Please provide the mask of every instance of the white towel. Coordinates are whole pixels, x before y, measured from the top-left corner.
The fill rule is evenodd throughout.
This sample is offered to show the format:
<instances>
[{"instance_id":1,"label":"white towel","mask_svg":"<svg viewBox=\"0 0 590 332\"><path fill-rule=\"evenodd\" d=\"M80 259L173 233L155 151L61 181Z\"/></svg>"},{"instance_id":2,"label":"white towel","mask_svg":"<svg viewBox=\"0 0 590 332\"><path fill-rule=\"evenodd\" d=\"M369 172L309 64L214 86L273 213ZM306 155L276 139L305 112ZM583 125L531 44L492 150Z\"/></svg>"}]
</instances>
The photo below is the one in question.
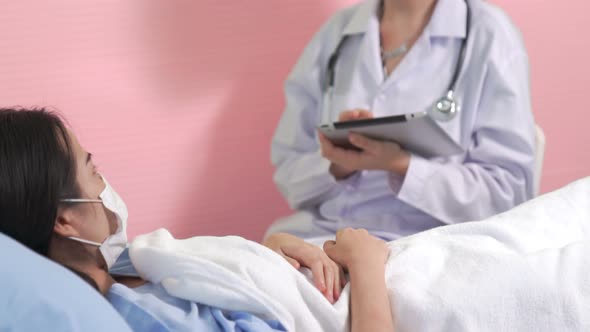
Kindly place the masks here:
<instances>
[{"instance_id":1,"label":"white towel","mask_svg":"<svg viewBox=\"0 0 590 332\"><path fill-rule=\"evenodd\" d=\"M183 240L175 240L168 231L161 229L152 233L138 237L132 244L130 251L130 257L139 274L145 279L155 283L161 283L168 293L177 297L232 311L247 311L265 319L277 319L290 331L345 331L348 313L348 297L344 294L335 306L329 303L301 273L296 270L279 255L260 244L237 237L195 237Z\"/></svg>"},{"instance_id":2,"label":"white towel","mask_svg":"<svg viewBox=\"0 0 590 332\"><path fill-rule=\"evenodd\" d=\"M590 257L590 196L590 177L484 221L443 227L390 243L391 254L385 271L396 331L590 331ZM248 311L267 319L278 319L290 331L347 331L349 288L345 289L336 305L329 304L307 279L276 254L259 244L236 237L197 237L185 240L175 240L165 229L136 238L130 249L131 260L141 275L152 282L161 283L170 294L182 298L230 310Z\"/></svg>"},{"instance_id":3,"label":"white towel","mask_svg":"<svg viewBox=\"0 0 590 332\"><path fill-rule=\"evenodd\" d=\"M552 193L539 197L512 210L481 222L475 222L443 227L392 243L392 254L385 272L398 331L590 331L590 178L586 178Z\"/></svg>"}]
</instances>

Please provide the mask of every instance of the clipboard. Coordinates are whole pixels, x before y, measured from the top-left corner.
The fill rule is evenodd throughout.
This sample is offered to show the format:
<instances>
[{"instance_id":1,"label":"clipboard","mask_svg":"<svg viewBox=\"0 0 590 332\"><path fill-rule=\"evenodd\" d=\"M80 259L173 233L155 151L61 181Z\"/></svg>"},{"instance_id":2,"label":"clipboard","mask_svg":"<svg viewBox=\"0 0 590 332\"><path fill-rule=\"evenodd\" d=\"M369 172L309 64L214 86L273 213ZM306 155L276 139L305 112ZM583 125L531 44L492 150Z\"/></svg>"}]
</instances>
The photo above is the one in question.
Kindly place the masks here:
<instances>
[{"instance_id":1,"label":"clipboard","mask_svg":"<svg viewBox=\"0 0 590 332\"><path fill-rule=\"evenodd\" d=\"M402 148L426 158L447 156L464 153L464 151L443 129L439 127L433 119L425 112L416 113L350 121L336 122L331 125L321 125L319 129L331 142L340 147L358 149L350 143L348 137L351 132L361 134L373 139L396 142L402 146Z\"/></svg>"}]
</instances>

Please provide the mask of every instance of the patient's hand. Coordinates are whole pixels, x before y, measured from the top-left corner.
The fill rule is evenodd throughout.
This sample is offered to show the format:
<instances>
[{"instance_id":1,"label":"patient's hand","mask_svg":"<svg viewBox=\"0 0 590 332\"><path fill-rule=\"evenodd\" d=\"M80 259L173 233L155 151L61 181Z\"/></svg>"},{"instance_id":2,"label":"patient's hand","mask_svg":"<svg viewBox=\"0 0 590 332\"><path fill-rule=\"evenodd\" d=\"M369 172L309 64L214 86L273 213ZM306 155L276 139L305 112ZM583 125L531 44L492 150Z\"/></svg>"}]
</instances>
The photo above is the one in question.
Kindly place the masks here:
<instances>
[{"instance_id":1,"label":"patient's hand","mask_svg":"<svg viewBox=\"0 0 590 332\"><path fill-rule=\"evenodd\" d=\"M338 299L343 286L346 284L342 268L328 257L321 248L308 243L297 237L286 233L278 233L272 235L263 242L264 245L284 257L291 265L297 269L303 266L309 268L312 272L314 283L317 288L323 293L330 303L334 303Z\"/></svg>"},{"instance_id":2,"label":"patient's hand","mask_svg":"<svg viewBox=\"0 0 590 332\"><path fill-rule=\"evenodd\" d=\"M337 232L336 237L336 241L327 241L324 245L324 250L331 259L348 270L353 268L361 270L365 269L370 266L384 266L389 254L389 249L384 241L371 235L364 229L358 229L346 228Z\"/></svg>"},{"instance_id":3,"label":"patient's hand","mask_svg":"<svg viewBox=\"0 0 590 332\"><path fill-rule=\"evenodd\" d=\"M335 241L327 241L324 245L325 252L335 261L347 268L350 278L351 331L394 331L391 305L389 301L387 286L385 280L385 264L389 254L388 246L384 241L372 236L365 229L357 229L347 228L337 232Z\"/></svg>"}]
</instances>

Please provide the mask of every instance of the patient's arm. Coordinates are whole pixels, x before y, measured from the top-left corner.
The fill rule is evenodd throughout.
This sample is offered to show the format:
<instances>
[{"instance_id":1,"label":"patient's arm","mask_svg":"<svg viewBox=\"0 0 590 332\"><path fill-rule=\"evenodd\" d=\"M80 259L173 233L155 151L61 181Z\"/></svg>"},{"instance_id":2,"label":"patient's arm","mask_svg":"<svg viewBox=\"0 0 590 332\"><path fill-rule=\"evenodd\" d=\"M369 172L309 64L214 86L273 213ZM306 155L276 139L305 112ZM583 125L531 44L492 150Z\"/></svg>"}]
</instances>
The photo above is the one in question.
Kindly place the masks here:
<instances>
[{"instance_id":1,"label":"patient's arm","mask_svg":"<svg viewBox=\"0 0 590 332\"><path fill-rule=\"evenodd\" d=\"M303 266L309 268L312 272L314 283L330 303L334 303L339 297L342 288L346 282L341 267L333 261L317 246L310 244L295 236L284 233L276 233L267 238L262 244L281 255L292 265L297 269Z\"/></svg>"},{"instance_id":2,"label":"patient's arm","mask_svg":"<svg viewBox=\"0 0 590 332\"><path fill-rule=\"evenodd\" d=\"M372 236L365 230L355 230L348 228L337 232L336 241L329 241L324 244L324 249L328 256L347 269L350 275L351 291L351 332L370 331L394 331L391 310L384 276L385 270L385 265L389 252L385 242Z\"/></svg>"}]
</instances>

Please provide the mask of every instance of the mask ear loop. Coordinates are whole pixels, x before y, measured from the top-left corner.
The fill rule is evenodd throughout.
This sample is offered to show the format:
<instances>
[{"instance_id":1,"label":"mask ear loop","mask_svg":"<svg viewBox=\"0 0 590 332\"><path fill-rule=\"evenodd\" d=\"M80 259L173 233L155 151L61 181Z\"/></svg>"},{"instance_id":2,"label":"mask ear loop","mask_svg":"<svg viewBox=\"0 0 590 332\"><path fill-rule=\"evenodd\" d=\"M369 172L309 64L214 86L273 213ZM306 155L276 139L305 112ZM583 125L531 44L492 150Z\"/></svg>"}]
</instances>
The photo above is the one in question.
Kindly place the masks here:
<instances>
[{"instance_id":1,"label":"mask ear loop","mask_svg":"<svg viewBox=\"0 0 590 332\"><path fill-rule=\"evenodd\" d=\"M68 237L68 239L74 240L82 243L92 245L98 247L102 246L102 243L100 243L88 240L83 239L76 237Z\"/></svg>"},{"instance_id":2,"label":"mask ear loop","mask_svg":"<svg viewBox=\"0 0 590 332\"><path fill-rule=\"evenodd\" d=\"M64 203L102 203L102 199L94 199L74 198L70 198L66 199L61 199L60 201ZM103 244L101 243L100 243L76 237L68 237L68 239L70 239L83 243L99 247Z\"/></svg>"},{"instance_id":3,"label":"mask ear loop","mask_svg":"<svg viewBox=\"0 0 590 332\"><path fill-rule=\"evenodd\" d=\"M59 201L66 203L102 203L102 200L100 199L92 199L74 198L70 198L68 199L62 199Z\"/></svg>"}]
</instances>

